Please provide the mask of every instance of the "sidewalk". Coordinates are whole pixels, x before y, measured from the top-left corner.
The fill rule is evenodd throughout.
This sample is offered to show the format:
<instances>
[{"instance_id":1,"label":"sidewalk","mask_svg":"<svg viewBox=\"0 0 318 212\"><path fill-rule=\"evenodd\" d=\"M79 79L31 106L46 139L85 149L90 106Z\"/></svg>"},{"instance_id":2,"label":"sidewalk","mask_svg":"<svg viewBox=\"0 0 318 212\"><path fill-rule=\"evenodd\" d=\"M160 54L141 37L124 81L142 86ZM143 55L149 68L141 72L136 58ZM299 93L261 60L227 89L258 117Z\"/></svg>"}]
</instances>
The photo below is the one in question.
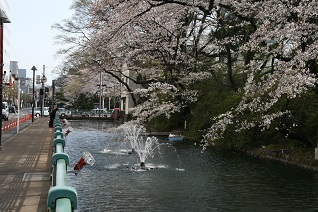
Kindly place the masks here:
<instances>
[{"instance_id":1,"label":"sidewalk","mask_svg":"<svg viewBox=\"0 0 318 212\"><path fill-rule=\"evenodd\" d=\"M14 128L2 133L2 150L0 150L0 211L4 211L9 212L13 211L30 212L40 212L47 211L47 199L48 191L51 185L50 177L51 169L52 146L53 140L53 132L54 128L48 128L47 118L36 118L33 123L29 120L20 125L20 129L19 134L16 134L17 130L18 129Z\"/></svg>"}]
</instances>

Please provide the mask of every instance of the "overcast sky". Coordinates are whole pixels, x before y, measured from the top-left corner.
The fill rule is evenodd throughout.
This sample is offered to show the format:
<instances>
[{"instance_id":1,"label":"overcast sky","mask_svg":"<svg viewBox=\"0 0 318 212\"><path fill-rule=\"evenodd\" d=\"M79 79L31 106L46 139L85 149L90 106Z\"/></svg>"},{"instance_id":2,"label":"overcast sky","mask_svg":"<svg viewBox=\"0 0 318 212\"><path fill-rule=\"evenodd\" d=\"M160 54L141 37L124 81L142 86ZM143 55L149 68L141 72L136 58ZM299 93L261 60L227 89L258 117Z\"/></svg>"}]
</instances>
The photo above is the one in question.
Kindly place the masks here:
<instances>
[{"instance_id":1,"label":"overcast sky","mask_svg":"<svg viewBox=\"0 0 318 212\"><path fill-rule=\"evenodd\" d=\"M56 66L60 64L60 59L55 58L56 51L62 47L55 44L54 36L57 34L57 31L51 29L52 25L61 21L61 20L71 18L73 11L70 10L72 0L9 0L11 10L10 17L11 22L10 27L10 46L10 61L18 61L19 68L27 69L27 77L32 77L31 67L35 65L37 69L36 75L42 75L43 69L43 65L45 65L46 69L45 73L48 79L46 84L51 85L53 79L54 79L58 76L52 72Z\"/></svg>"}]
</instances>

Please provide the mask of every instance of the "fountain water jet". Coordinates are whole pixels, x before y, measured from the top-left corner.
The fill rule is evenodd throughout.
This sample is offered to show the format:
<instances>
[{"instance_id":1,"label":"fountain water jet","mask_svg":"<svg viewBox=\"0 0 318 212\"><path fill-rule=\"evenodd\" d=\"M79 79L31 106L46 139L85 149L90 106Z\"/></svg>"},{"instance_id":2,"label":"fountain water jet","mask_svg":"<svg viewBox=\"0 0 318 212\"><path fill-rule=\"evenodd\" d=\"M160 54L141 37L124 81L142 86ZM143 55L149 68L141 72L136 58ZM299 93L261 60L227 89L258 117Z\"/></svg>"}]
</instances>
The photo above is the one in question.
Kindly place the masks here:
<instances>
[{"instance_id":1,"label":"fountain water jet","mask_svg":"<svg viewBox=\"0 0 318 212\"><path fill-rule=\"evenodd\" d=\"M155 137L146 137L146 130L143 126L131 125L125 125L124 128L125 136L125 140L130 142L132 150L132 153L136 153L139 157L140 161L140 166L141 168L145 168L145 163L146 159L150 156L153 157L153 154L152 154L155 149L159 148L159 143L157 138Z\"/></svg>"}]
</instances>

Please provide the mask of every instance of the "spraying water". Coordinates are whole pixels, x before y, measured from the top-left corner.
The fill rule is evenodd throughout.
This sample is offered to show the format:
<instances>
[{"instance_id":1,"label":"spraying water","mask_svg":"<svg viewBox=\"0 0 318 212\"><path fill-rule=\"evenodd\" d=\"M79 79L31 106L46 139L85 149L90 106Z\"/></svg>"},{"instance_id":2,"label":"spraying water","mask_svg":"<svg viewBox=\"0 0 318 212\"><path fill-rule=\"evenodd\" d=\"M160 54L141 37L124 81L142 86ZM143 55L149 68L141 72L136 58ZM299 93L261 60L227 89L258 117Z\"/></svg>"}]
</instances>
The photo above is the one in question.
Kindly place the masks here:
<instances>
[{"instance_id":1,"label":"spraying water","mask_svg":"<svg viewBox=\"0 0 318 212\"><path fill-rule=\"evenodd\" d=\"M132 150L132 153L136 153L139 156L141 168L145 168L145 163L147 158L149 157L153 157L153 154L152 154L155 149L159 148L159 143L157 138L152 136L153 137L147 137L146 129L142 126L132 125L125 125L127 126L122 126L124 130L125 136L125 140L130 142Z\"/></svg>"}]
</instances>

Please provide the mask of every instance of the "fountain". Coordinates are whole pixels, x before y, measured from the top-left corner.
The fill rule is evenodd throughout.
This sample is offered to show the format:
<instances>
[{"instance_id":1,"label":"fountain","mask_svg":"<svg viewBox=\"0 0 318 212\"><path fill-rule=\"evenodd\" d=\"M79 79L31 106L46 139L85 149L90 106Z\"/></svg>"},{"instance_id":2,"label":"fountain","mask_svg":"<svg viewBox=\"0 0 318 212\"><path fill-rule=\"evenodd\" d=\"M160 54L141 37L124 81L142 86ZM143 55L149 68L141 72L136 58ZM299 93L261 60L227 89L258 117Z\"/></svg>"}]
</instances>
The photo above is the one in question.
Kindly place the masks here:
<instances>
[{"instance_id":1,"label":"fountain","mask_svg":"<svg viewBox=\"0 0 318 212\"><path fill-rule=\"evenodd\" d=\"M153 154L152 154L155 149L159 148L159 143L157 138L155 137L147 137L146 129L142 126L132 125L125 125L127 126L122 126L124 130L125 136L125 141L129 141L132 149L130 153L133 154L133 153L138 155L140 160L140 166L142 169L146 169L146 160L149 156L153 156Z\"/></svg>"}]
</instances>

